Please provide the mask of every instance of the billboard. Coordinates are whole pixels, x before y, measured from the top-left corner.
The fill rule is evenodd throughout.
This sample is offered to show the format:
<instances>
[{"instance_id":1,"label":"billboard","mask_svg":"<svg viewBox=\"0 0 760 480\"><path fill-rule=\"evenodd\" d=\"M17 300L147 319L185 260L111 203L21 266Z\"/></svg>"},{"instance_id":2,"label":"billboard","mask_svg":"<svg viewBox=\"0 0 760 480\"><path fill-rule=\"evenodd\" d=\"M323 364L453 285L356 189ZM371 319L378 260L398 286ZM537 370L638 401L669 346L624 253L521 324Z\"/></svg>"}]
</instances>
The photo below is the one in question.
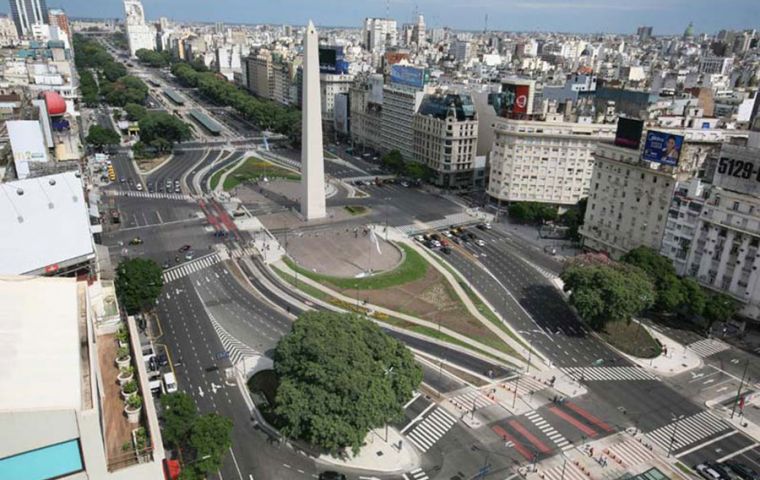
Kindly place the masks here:
<instances>
[{"instance_id":1,"label":"billboard","mask_svg":"<svg viewBox=\"0 0 760 480\"><path fill-rule=\"evenodd\" d=\"M641 120L630 118L621 117L618 119L616 135L614 141L615 145L636 150L639 148L642 135L644 122Z\"/></svg>"},{"instance_id":2,"label":"billboard","mask_svg":"<svg viewBox=\"0 0 760 480\"><path fill-rule=\"evenodd\" d=\"M717 159L712 181L713 185L736 192L753 195L760 195L760 149L746 146L724 144Z\"/></svg>"},{"instance_id":3,"label":"billboard","mask_svg":"<svg viewBox=\"0 0 760 480\"><path fill-rule=\"evenodd\" d=\"M333 74L347 74L349 64L344 58L344 52L343 47L335 46L320 46L318 52L320 69L320 73Z\"/></svg>"},{"instance_id":4,"label":"billboard","mask_svg":"<svg viewBox=\"0 0 760 480\"><path fill-rule=\"evenodd\" d=\"M670 166L677 166L683 144L684 137L680 135L676 135L664 132L650 130L647 133L643 155L643 159L648 161L655 162Z\"/></svg>"},{"instance_id":5,"label":"billboard","mask_svg":"<svg viewBox=\"0 0 760 480\"><path fill-rule=\"evenodd\" d=\"M533 97L531 89L531 83L525 82L516 83L506 82L502 84L502 92L506 93L508 98L511 98L511 109L509 113L521 115L533 113L532 104Z\"/></svg>"},{"instance_id":6,"label":"billboard","mask_svg":"<svg viewBox=\"0 0 760 480\"><path fill-rule=\"evenodd\" d=\"M405 65L392 65L391 70L390 79L391 83L422 89L429 78L425 69L417 67Z\"/></svg>"}]
</instances>

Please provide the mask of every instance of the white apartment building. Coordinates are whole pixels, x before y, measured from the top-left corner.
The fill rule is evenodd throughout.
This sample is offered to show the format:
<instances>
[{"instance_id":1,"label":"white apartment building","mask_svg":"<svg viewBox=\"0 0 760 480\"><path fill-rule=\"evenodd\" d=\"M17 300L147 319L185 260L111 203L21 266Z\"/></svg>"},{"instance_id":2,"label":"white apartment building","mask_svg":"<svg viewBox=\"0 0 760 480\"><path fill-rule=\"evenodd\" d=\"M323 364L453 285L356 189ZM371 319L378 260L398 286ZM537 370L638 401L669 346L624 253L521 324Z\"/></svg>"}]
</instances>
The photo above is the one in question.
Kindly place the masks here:
<instances>
[{"instance_id":1,"label":"white apartment building","mask_svg":"<svg viewBox=\"0 0 760 480\"><path fill-rule=\"evenodd\" d=\"M354 76L349 74L334 74L320 73L320 80L321 110L324 131L330 131L334 130L335 110L335 99L338 94L346 93L347 94L353 83Z\"/></svg>"},{"instance_id":2,"label":"white apartment building","mask_svg":"<svg viewBox=\"0 0 760 480\"><path fill-rule=\"evenodd\" d=\"M143 6L140 0L124 0L126 33L130 51L130 55L134 57L137 50L144 49L155 50L155 33L153 28L145 23L145 19Z\"/></svg>"},{"instance_id":3,"label":"white apartment building","mask_svg":"<svg viewBox=\"0 0 760 480\"><path fill-rule=\"evenodd\" d=\"M273 82L272 67L272 56L270 51L265 49L261 49L257 52L252 54L245 59L247 76L247 88L255 95L268 99L272 98Z\"/></svg>"},{"instance_id":4,"label":"white apartment building","mask_svg":"<svg viewBox=\"0 0 760 480\"><path fill-rule=\"evenodd\" d=\"M713 74L726 75L730 74L733 64L733 57L700 57L698 72L706 75Z\"/></svg>"},{"instance_id":5,"label":"white apartment building","mask_svg":"<svg viewBox=\"0 0 760 480\"><path fill-rule=\"evenodd\" d=\"M424 92L413 88L394 84L390 84L383 87L383 93L381 141L383 150L387 151L396 150L400 151L405 161L410 161L414 159L414 136L412 127L414 116L418 110L424 96Z\"/></svg>"},{"instance_id":6,"label":"white apartment building","mask_svg":"<svg viewBox=\"0 0 760 480\"><path fill-rule=\"evenodd\" d=\"M362 44L370 53L381 52L391 47L397 46L398 42L397 20L380 18L368 18L364 20L362 35Z\"/></svg>"},{"instance_id":7,"label":"white apartment building","mask_svg":"<svg viewBox=\"0 0 760 480\"><path fill-rule=\"evenodd\" d=\"M686 181L677 183L675 189L668 212L660 253L672 261L678 275L682 276L687 274L687 259L700 222L707 186L697 178L693 178Z\"/></svg>"},{"instance_id":8,"label":"white apartment building","mask_svg":"<svg viewBox=\"0 0 760 480\"><path fill-rule=\"evenodd\" d=\"M493 147L490 156L490 178L487 191L492 200L499 202L529 201L571 206L588 195L594 164L593 152L599 142L613 139L617 128L615 124L572 123L560 121L534 121L505 119L501 118L495 122Z\"/></svg>"},{"instance_id":9,"label":"white apartment building","mask_svg":"<svg viewBox=\"0 0 760 480\"><path fill-rule=\"evenodd\" d=\"M0 47L5 47L17 45L19 41L18 33L15 25L12 19L8 16L0 15Z\"/></svg>"},{"instance_id":10,"label":"white apartment building","mask_svg":"<svg viewBox=\"0 0 760 480\"><path fill-rule=\"evenodd\" d=\"M366 80L356 81L349 90L349 104L351 120L350 133L352 141L356 144L378 150L382 149L381 137L382 125L382 103L383 99L382 92L383 83L382 75L376 74Z\"/></svg>"},{"instance_id":11,"label":"white apartment building","mask_svg":"<svg viewBox=\"0 0 760 480\"><path fill-rule=\"evenodd\" d=\"M594 154L595 162L584 222L579 231L583 239L583 247L596 251L605 252L616 259L635 247L644 245L656 250L660 249L668 212L676 182L675 175L672 170L650 162L641 160L640 151L616 146L610 143L599 143Z\"/></svg>"},{"instance_id":12,"label":"white apartment building","mask_svg":"<svg viewBox=\"0 0 760 480\"><path fill-rule=\"evenodd\" d=\"M445 188L472 188L474 180L473 176L477 146L478 120L475 108L469 95L445 94L425 95L417 113L413 118L414 160L425 164L437 174L431 181L437 186Z\"/></svg>"}]
</instances>

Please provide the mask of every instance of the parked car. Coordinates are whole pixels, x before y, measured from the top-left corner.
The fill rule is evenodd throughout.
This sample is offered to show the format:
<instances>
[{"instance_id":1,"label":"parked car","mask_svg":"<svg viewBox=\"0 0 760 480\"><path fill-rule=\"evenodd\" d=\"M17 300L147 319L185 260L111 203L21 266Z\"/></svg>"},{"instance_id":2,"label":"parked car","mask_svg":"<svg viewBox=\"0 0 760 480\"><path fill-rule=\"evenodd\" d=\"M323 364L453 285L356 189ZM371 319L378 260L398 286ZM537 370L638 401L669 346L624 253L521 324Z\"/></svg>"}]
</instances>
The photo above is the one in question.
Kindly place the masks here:
<instances>
[{"instance_id":1,"label":"parked car","mask_svg":"<svg viewBox=\"0 0 760 480\"><path fill-rule=\"evenodd\" d=\"M159 366L168 366L169 362L168 357L166 353L161 353L156 356L156 360Z\"/></svg>"},{"instance_id":2,"label":"parked car","mask_svg":"<svg viewBox=\"0 0 760 480\"><path fill-rule=\"evenodd\" d=\"M338 472L332 471L326 471L319 474L319 480L345 480L348 478L343 474Z\"/></svg>"},{"instance_id":3,"label":"parked car","mask_svg":"<svg viewBox=\"0 0 760 480\"><path fill-rule=\"evenodd\" d=\"M424 237L421 235L415 235L415 240L421 243L424 243Z\"/></svg>"},{"instance_id":4,"label":"parked car","mask_svg":"<svg viewBox=\"0 0 760 480\"><path fill-rule=\"evenodd\" d=\"M166 394L167 393L174 393L178 391L176 380L174 373L168 372L163 375L163 381Z\"/></svg>"},{"instance_id":5,"label":"parked car","mask_svg":"<svg viewBox=\"0 0 760 480\"><path fill-rule=\"evenodd\" d=\"M450 247L446 246L444 246L441 250L442 253L447 254L447 255L451 253L451 251Z\"/></svg>"},{"instance_id":6,"label":"parked car","mask_svg":"<svg viewBox=\"0 0 760 480\"><path fill-rule=\"evenodd\" d=\"M710 480L723 480L720 474L709 465L710 464L700 464L695 466L694 468L697 473L704 478Z\"/></svg>"},{"instance_id":7,"label":"parked car","mask_svg":"<svg viewBox=\"0 0 760 480\"><path fill-rule=\"evenodd\" d=\"M760 474L759 474L749 467L741 463L729 460L723 464L726 467L743 480L760 480Z\"/></svg>"},{"instance_id":8,"label":"parked car","mask_svg":"<svg viewBox=\"0 0 760 480\"><path fill-rule=\"evenodd\" d=\"M137 191L142 191L143 189L143 188L141 183L137 183L136 188Z\"/></svg>"},{"instance_id":9,"label":"parked car","mask_svg":"<svg viewBox=\"0 0 760 480\"><path fill-rule=\"evenodd\" d=\"M194 255L192 251L188 251L185 255L185 260L187 260L188 261L193 259Z\"/></svg>"}]
</instances>

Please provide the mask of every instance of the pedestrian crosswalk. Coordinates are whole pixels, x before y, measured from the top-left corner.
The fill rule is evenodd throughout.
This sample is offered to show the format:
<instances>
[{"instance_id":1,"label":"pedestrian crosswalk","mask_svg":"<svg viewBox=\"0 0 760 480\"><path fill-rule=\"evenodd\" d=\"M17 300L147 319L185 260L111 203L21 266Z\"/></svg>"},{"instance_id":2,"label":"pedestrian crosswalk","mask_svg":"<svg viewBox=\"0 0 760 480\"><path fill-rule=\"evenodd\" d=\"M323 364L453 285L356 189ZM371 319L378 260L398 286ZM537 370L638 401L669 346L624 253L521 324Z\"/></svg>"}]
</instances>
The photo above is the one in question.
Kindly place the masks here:
<instances>
[{"instance_id":1,"label":"pedestrian crosswalk","mask_svg":"<svg viewBox=\"0 0 760 480\"><path fill-rule=\"evenodd\" d=\"M440 407L436 407L433 411L412 429L407 435L408 439L418 448L424 453L429 449L442 437L446 434L457 421L453 416Z\"/></svg>"},{"instance_id":2,"label":"pedestrian crosswalk","mask_svg":"<svg viewBox=\"0 0 760 480\"><path fill-rule=\"evenodd\" d=\"M163 276L164 283L168 283L177 280L197 271L213 266L221 261L221 257L216 253L212 253L203 257L201 257L183 264L164 271Z\"/></svg>"},{"instance_id":3,"label":"pedestrian crosswalk","mask_svg":"<svg viewBox=\"0 0 760 480\"><path fill-rule=\"evenodd\" d=\"M705 358L730 348L730 347L727 343L713 339L704 339L687 345L687 347L693 351L699 356Z\"/></svg>"},{"instance_id":4,"label":"pedestrian crosswalk","mask_svg":"<svg viewBox=\"0 0 760 480\"><path fill-rule=\"evenodd\" d=\"M722 420L718 418L711 413L706 411L701 412L678 420L652 431L645 435L665 452L674 452L696 443L701 440L724 431L728 431L732 428Z\"/></svg>"},{"instance_id":5,"label":"pedestrian crosswalk","mask_svg":"<svg viewBox=\"0 0 760 480\"><path fill-rule=\"evenodd\" d=\"M460 391L448 399L451 404L460 410L465 412L487 407L494 404L496 402L485 395L480 391L470 387L467 387L464 391Z\"/></svg>"},{"instance_id":6,"label":"pedestrian crosswalk","mask_svg":"<svg viewBox=\"0 0 760 480\"><path fill-rule=\"evenodd\" d=\"M409 224L395 227L405 234L410 236L421 232L425 232L431 230L435 230L452 226L458 226L477 223L481 221L477 218L465 213L458 213L448 215L443 218L429 222L418 222L413 224Z\"/></svg>"},{"instance_id":7,"label":"pedestrian crosswalk","mask_svg":"<svg viewBox=\"0 0 760 480\"><path fill-rule=\"evenodd\" d=\"M157 192L135 191L112 190L106 190L110 196L121 196L137 198L166 199L172 200L193 201L195 200L190 196L179 193L167 193Z\"/></svg>"},{"instance_id":8,"label":"pedestrian crosswalk","mask_svg":"<svg viewBox=\"0 0 760 480\"><path fill-rule=\"evenodd\" d=\"M568 375L578 381L641 381L660 380L657 376L649 372L638 367L569 367L561 369Z\"/></svg>"},{"instance_id":9,"label":"pedestrian crosswalk","mask_svg":"<svg viewBox=\"0 0 760 480\"><path fill-rule=\"evenodd\" d=\"M539 478L546 480L588 480L589 476L587 476L586 471L581 470L581 466L577 465L573 462L564 459L563 463L548 469L538 471Z\"/></svg>"},{"instance_id":10,"label":"pedestrian crosswalk","mask_svg":"<svg viewBox=\"0 0 760 480\"><path fill-rule=\"evenodd\" d=\"M517 376L506 379L501 385L502 388L513 393L517 388L517 395L520 396L534 394L548 388L548 385L539 380L529 376L523 375L518 378Z\"/></svg>"},{"instance_id":11,"label":"pedestrian crosswalk","mask_svg":"<svg viewBox=\"0 0 760 480\"><path fill-rule=\"evenodd\" d=\"M609 458L608 462L622 467L626 470L630 470L638 465L649 462L654 456L654 452L640 441L631 438L627 438L621 442L604 449L603 453Z\"/></svg>"},{"instance_id":12,"label":"pedestrian crosswalk","mask_svg":"<svg viewBox=\"0 0 760 480\"><path fill-rule=\"evenodd\" d=\"M566 450L573 448L573 445L560 433L545 420L541 415L534 411L526 414L527 418L545 435L559 448Z\"/></svg>"},{"instance_id":13,"label":"pedestrian crosswalk","mask_svg":"<svg viewBox=\"0 0 760 480\"><path fill-rule=\"evenodd\" d=\"M428 480L429 478L427 474L420 468L417 468L404 475L403 476L405 480Z\"/></svg>"},{"instance_id":14,"label":"pedestrian crosswalk","mask_svg":"<svg viewBox=\"0 0 760 480\"><path fill-rule=\"evenodd\" d=\"M245 358L250 358L259 355L259 352L238 340L224 329L216 320L209 310L206 309L208 316L211 321L212 325L224 348L232 365L236 365L237 363Z\"/></svg>"},{"instance_id":15,"label":"pedestrian crosswalk","mask_svg":"<svg viewBox=\"0 0 760 480\"><path fill-rule=\"evenodd\" d=\"M229 251L230 258L238 258L252 256L256 254L255 248L251 247L243 247L241 248L237 248Z\"/></svg>"}]
</instances>

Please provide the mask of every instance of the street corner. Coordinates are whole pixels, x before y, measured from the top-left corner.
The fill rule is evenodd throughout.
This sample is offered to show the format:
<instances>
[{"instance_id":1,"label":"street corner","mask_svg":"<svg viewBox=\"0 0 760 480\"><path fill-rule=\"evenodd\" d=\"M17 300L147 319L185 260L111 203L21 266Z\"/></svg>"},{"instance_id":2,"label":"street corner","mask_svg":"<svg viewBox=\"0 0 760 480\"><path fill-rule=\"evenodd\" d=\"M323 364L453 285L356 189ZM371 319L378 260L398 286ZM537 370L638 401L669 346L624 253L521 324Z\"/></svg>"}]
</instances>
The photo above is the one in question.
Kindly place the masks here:
<instances>
[{"instance_id":1,"label":"street corner","mask_svg":"<svg viewBox=\"0 0 760 480\"><path fill-rule=\"evenodd\" d=\"M326 466L360 470L372 473L384 474L403 473L420 467L422 460L420 454L413 444L404 437L399 430L391 426L387 426L372 430L368 433L363 446L357 455L351 456L350 451L345 457L336 457L325 454L319 456L315 461Z\"/></svg>"}]
</instances>

